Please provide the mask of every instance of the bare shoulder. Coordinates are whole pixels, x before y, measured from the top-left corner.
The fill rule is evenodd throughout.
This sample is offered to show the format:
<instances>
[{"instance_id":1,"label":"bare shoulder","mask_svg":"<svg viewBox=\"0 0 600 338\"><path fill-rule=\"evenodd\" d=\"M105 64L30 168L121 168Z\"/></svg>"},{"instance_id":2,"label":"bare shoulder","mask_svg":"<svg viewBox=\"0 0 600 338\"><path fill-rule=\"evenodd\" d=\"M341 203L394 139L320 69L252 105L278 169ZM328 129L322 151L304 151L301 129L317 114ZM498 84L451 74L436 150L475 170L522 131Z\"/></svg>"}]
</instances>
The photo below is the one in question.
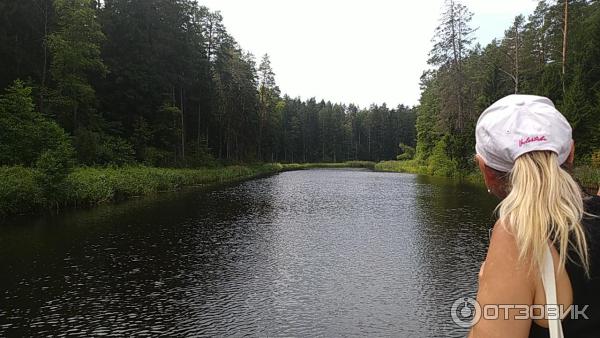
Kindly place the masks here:
<instances>
[{"instance_id":1,"label":"bare shoulder","mask_svg":"<svg viewBox=\"0 0 600 338\"><path fill-rule=\"evenodd\" d=\"M481 307L510 304L519 305L531 305L533 301L535 292L535 280L532 276L529 261L519 259L519 252L516 239L508 227L501 222L497 222L494 228L484 267L480 274L477 300ZM512 310L499 309L498 313L499 319L491 319L483 317L473 328L471 337L527 337L531 324L531 320L515 320L516 313Z\"/></svg>"},{"instance_id":2,"label":"bare shoulder","mask_svg":"<svg viewBox=\"0 0 600 338\"><path fill-rule=\"evenodd\" d=\"M520 289L529 289L533 293L535 286L535 279L533 275L534 269L531 269L531 260L526 257L523 260L519 259L519 250L516 238L507 225L499 220L494 226L490 243L486 257L485 267L480 277L480 288L490 286L496 288L512 288L516 286ZM510 278L505 277L510 276Z\"/></svg>"}]
</instances>

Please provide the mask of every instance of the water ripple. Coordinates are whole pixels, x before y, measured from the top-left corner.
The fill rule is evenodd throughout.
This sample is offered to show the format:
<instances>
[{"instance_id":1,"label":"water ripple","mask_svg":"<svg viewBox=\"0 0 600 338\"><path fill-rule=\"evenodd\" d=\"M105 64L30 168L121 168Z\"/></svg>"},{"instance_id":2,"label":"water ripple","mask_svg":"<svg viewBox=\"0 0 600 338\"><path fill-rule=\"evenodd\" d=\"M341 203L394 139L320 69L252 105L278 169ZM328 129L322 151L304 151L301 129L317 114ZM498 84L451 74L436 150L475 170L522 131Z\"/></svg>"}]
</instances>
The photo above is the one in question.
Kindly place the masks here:
<instances>
[{"instance_id":1,"label":"water ripple","mask_svg":"<svg viewBox=\"0 0 600 338\"><path fill-rule=\"evenodd\" d=\"M487 229L491 224L491 203L480 189L413 175L350 170L311 170L285 173L212 191L196 191L63 215L0 229L3 245L0 249L0 335L117 336L318 336L462 337L465 332L452 323L449 310L453 300L475 293L477 271L487 244Z\"/></svg>"}]
</instances>

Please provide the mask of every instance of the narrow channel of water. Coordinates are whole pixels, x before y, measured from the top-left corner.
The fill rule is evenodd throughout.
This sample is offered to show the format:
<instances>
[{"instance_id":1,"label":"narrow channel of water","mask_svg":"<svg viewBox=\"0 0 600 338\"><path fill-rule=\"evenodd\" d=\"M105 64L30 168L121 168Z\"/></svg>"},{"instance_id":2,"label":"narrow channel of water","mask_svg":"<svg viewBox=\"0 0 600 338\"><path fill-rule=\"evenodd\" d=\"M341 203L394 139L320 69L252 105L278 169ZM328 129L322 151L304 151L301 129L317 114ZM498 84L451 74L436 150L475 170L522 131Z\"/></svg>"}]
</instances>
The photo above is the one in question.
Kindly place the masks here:
<instances>
[{"instance_id":1,"label":"narrow channel of water","mask_svg":"<svg viewBox=\"0 0 600 338\"><path fill-rule=\"evenodd\" d=\"M488 244L488 229L493 223L492 210L496 201L481 188L423 176L344 169L295 171L208 191L191 191L36 219L19 219L0 227L0 336L120 334L124 335L277 336L327 336L463 337L465 332L452 322L449 308L457 298L475 295L478 268Z\"/></svg>"}]
</instances>

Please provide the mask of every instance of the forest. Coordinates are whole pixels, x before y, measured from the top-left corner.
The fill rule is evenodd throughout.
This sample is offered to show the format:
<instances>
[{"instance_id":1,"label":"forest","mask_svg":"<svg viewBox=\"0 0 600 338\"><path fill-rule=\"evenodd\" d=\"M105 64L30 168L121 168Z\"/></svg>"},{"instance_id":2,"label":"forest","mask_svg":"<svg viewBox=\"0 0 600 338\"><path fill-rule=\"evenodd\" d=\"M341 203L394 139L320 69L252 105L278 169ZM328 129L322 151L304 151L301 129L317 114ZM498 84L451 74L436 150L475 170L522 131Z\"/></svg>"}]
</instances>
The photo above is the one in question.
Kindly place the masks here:
<instances>
[{"instance_id":1,"label":"forest","mask_svg":"<svg viewBox=\"0 0 600 338\"><path fill-rule=\"evenodd\" d=\"M425 172L453 176L474 171L474 127L480 113L490 104L506 95L514 93L542 95L550 98L571 123L576 147L576 163L579 168L597 168L591 171L597 184L600 164L600 1L574 0L540 1L532 14L527 17L520 15L514 18L512 25L505 30L504 36L483 47L474 41L474 32L478 29L470 24L473 14L457 0L447 0L440 22L433 38L433 45L428 62L431 68L423 73L421 80L422 93L417 114L417 143L415 160L407 166L425 166Z\"/></svg>"},{"instance_id":2,"label":"forest","mask_svg":"<svg viewBox=\"0 0 600 338\"><path fill-rule=\"evenodd\" d=\"M404 105L389 109L385 104L362 108L349 104L287 97L279 91L268 54L258 58L243 49L227 31L220 13L211 11L192 0L28 0L22 1L0 0L0 88L6 88L0 102L0 165L35 166L45 159L89 166L139 164L162 167L200 167L224 164L264 162L329 162L394 159L402 152L401 143L409 149L415 145L416 110Z\"/></svg>"},{"instance_id":3,"label":"forest","mask_svg":"<svg viewBox=\"0 0 600 338\"><path fill-rule=\"evenodd\" d=\"M480 113L495 100L512 93L536 94L550 97L572 125L576 149L576 177L589 186L597 186L600 174L600 2L585 0L541 0L532 15L518 15L503 36L484 46L475 41L476 27L471 26L472 12L458 0L444 0L439 25L434 32L428 65L420 80L421 92L420 105L389 107L383 102L366 107L311 98L291 97L281 92L268 54L258 57L243 48L226 29L222 15L193 0L0 0L0 215L71 205L88 205L193 185L251 177L263 173L296 168L309 168L316 162L332 164L353 161L347 165L373 167L377 170L406 171L449 177L475 177L474 154L474 127Z\"/></svg>"}]
</instances>

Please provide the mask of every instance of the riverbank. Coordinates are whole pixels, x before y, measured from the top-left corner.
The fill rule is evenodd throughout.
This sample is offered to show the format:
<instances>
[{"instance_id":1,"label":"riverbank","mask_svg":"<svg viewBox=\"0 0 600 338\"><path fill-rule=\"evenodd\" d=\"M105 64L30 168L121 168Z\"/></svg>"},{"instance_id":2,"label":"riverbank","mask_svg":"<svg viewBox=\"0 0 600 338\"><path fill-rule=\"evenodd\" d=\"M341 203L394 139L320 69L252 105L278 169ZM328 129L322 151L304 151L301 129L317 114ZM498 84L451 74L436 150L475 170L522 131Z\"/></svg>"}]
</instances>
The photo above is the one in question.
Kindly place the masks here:
<instances>
[{"instance_id":1,"label":"riverbank","mask_svg":"<svg viewBox=\"0 0 600 338\"><path fill-rule=\"evenodd\" d=\"M376 164L375 162L367 161L346 161L348 162L326 163L294 163L282 164L283 168L282 169L283 171L298 170L308 169L323 168L363 168L368 169L375 170Z\"/></svg>"},{"instance_id":2,"label":"riverbank","mask_svg":"<svg viewBox=\"0 0 600 338\"><path fill-rule=\"evenodd\" d=\"M41 173L37 169L21 167L0 167L0 217L4 216L70 208L82 208L162 192L178 190L185 187L214 185L250 179L283 171L317 168L331 168L358 167L374 169L375 162L354 161L353 162L337 163L273 164L239 165L211 168L188 169L162 168L139 166L113 167L82 167L74 169L52 192L45 188Z\"/></svg>"},{"instance_id":3,"label":"riverbank","mask_svg":"<svg viewBox=\"0 0 600 338\"><path fill-rule=\"evenodd\" d=\"M446 172L437 168L421 164L416 160L408 160L406 161L383 161L376 164L375 163L374 170L392 172L402 172L436 176L449 177L475 183L483 183L483 178L478 172L458 175L454 172ZM583 188L590 194L596 194L600 183L600 168L596 168L591 166L579 166L573 169L573 175Z\"/></svg>"},{"instance_id":4,"label":"riverbank","mask_svg":"<svg viewBox=\"0 0 600 338\"><path fill-rule=\"evenodd\" d=\"M321 168L365 168L378 171L391 172L402 172L445 177L454 177L442 171L420 164L414 160L407 161L384 161L377 163L366 161L353 161L338 163L307 163L239 165L211 168L188 169L147 167L143 166L109 167L83 167L74 169L59 186L59 190L49 191L45 189L37 169L22 167L0 167L0 217L18 214L24 214L72 208L83 208L162 192L175 191L186 187L215 185L245 180L287 171ZM581 166L574 169L574 176L589 193L596 193L600 179L600 169L587 166ZM480 174L474 173L454 178L475 183L483 183Z\"/></svg>"},{"instance_id":5,"label":"riverbank","mask_svg":"<svg viewBox=\"0 0 600 338\"><path fill-rule=\"evenodd\" d=\"M252 178L261 175L273 173L282 170L282 166L278 164L267 164L251 166L231 166L219 168L187 169L155 168L142 166L97 168L93 167L87 167L77 168L67 176L56 191L46 191L40 179L40 174L36 169L20 167L0 167L0 215L5 215L32 213L47 210L82 207L87 207L108 202L124 200L129 198L167 191L173 191L188 186L217 184Z\"/></svg>"}]
</instances>

